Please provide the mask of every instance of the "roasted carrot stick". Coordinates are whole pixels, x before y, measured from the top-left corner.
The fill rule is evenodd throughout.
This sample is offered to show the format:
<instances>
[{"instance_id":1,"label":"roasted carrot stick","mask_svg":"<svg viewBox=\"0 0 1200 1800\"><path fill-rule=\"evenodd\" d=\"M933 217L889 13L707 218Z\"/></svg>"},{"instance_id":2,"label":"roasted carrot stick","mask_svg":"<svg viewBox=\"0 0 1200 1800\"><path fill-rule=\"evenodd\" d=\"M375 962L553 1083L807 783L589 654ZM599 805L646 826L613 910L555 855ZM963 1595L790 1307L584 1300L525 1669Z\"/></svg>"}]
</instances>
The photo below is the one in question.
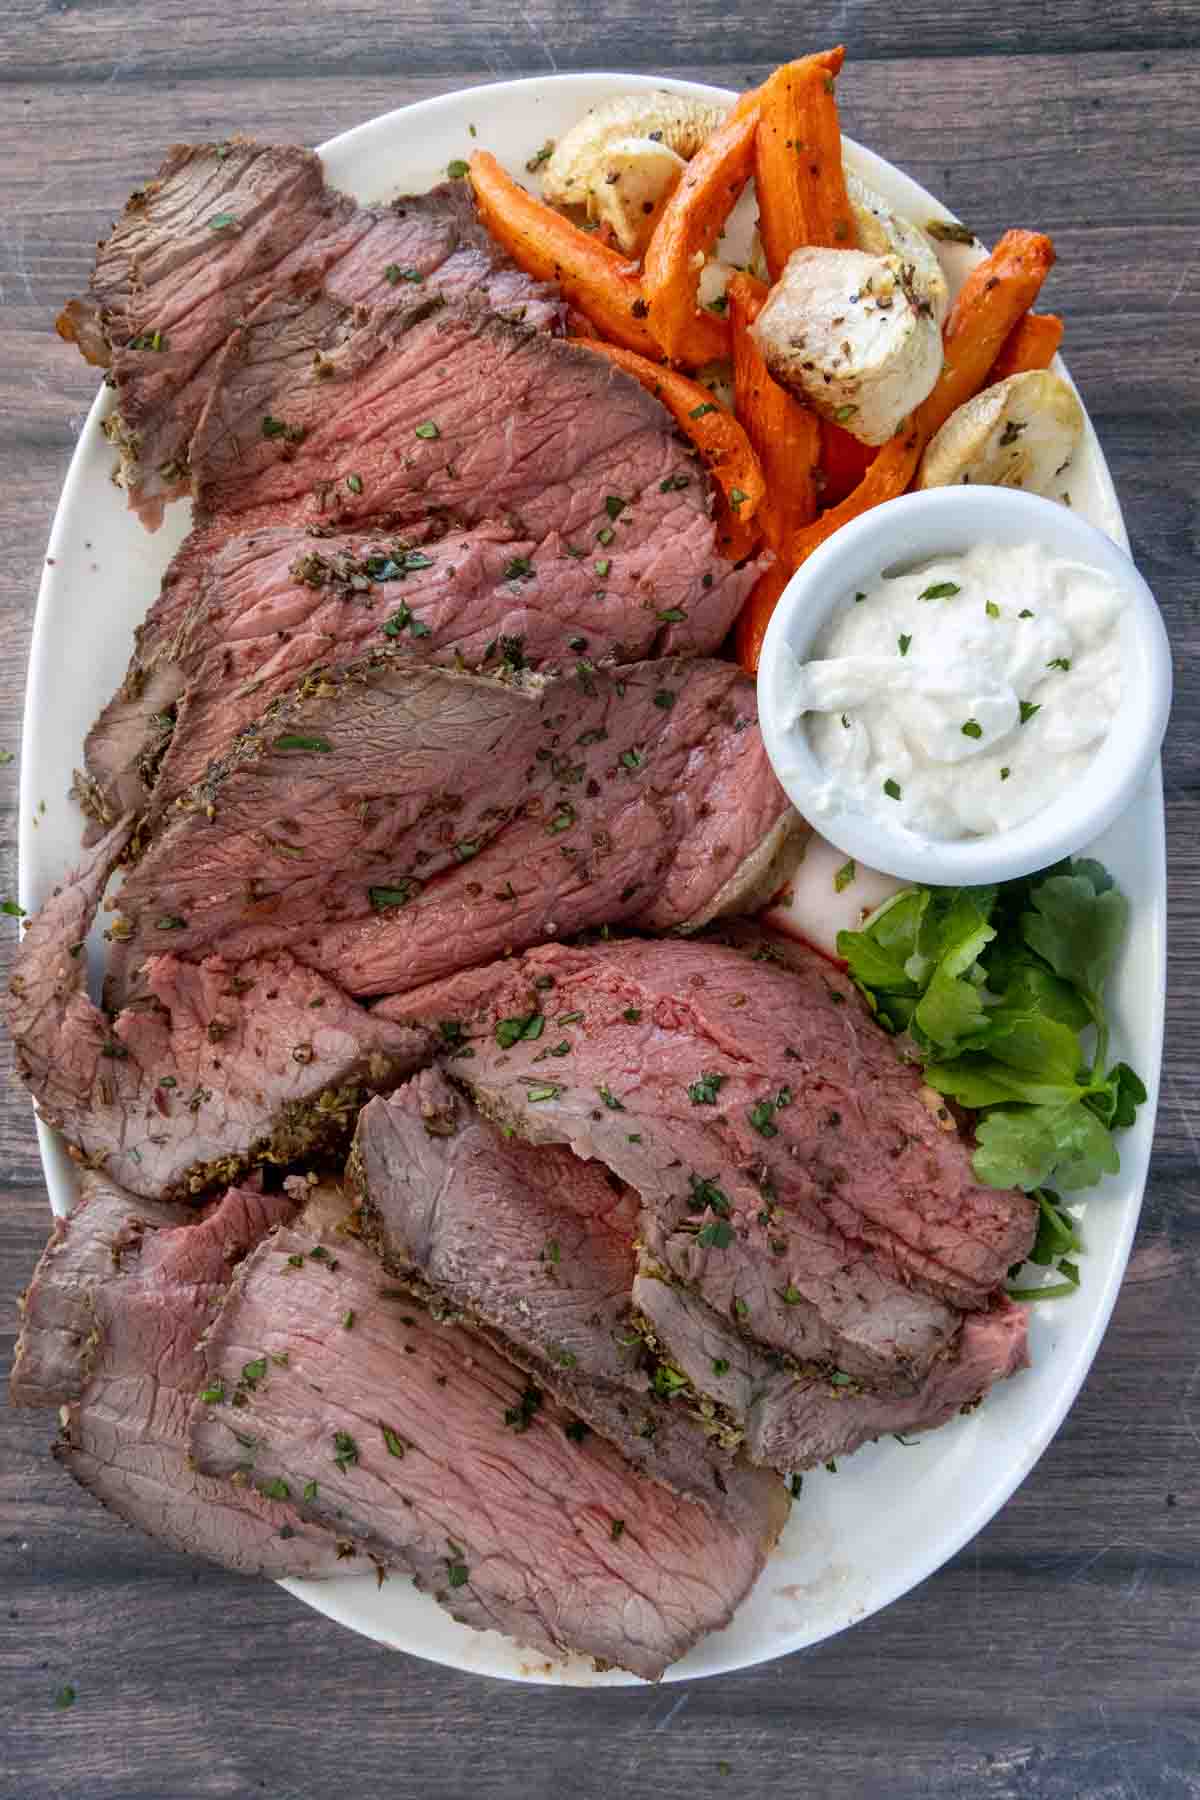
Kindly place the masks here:
<instances>
[{"instance_id":1,"label":"roasted carrot stick","mask_svg":"<svg viewBox=\"0 0 1200 1800\"><path fill-rule=\"evenodd\" d=\"M878 448L863 443L836 423L821 419L820 477L820 500L825 507L836 505L854 491L874 460Z\"/></svg>"},{"instance_id":2,"label":"roasted carrot stick","mask_svg":"<svg viewBox=\"0 0 1200 1800\"><path fill-rule=\"evenodd\" d=\"M727 287L728 315L731 323L736 410L762 467L766 482L766 500L759 519L766 540L778 557L786 557L793 535L816 516L815 468L819 447L819 422L809 408L773 380L749 331L766 297L766 286L745 273L733 275Z\"/></svg>"},{"instance_id":3,"label":"roasted carrot stick","mask_svg":"<svg viewBox=\"0 0 1200 1800\"><path fill-rule=\"evenodd\" d=\"M779 66L760 89L760 118L755 144L755 176L760 218L759 229L772 282L777 281L791 252L801 245L853 247L854 236L842 165L841 139L834 84L844 59L844 48L840 47Z\"/></svg>"},{"instance_id":4,"label":"roasted carrot stick","mask_svg":"<svg viewBox=\"0 0 1200 1800\"><path fill-rule=\"evenodd\" d=\"M657 223L644 257L643 287L651 309L649 324L662 350L673 361L695 367L728 353L729 329L726 319L697 309L696 285L699 260L711 249L753 169L755 134L759 117L758 90L746 93L690 161Z\"/></svg>"},{"instance_id":5,"label":"roasted carrot stick","mask_svg":"<svg viewBox=\"0 0 1200 1800\"><path fill-rule=\"evenodd\" d=\"M617 346L586 337L577 341L587 348L607 357L635 377L669 409L683 433L689 438L715 477L736 520L746 526L754 519L766 495L766 480L747 432L732 413L716 403L710 390L684 375Z\"/></svg>"},{"instance_id":6,"label":"roasted carrot stick","mask_svg":"<svg viewBox=\"0 0 1200 1800\"><path fill-rule=\"evenodd\" d=\"M1019 373L1047 368L1057 352L1063 336L1064 328L1062 319L1056 315L1028 312L1017 324L1006 340L988 376L989 385Z\"/></svg>"},{"instance_id":7,"label":"roasted carrot stick","mask_svg":"<svg viewBox=\"0 0 1200 1800\"><path fill-rule=\"evenodd\" d=\"M1023 314L1031 307L1054 260L1053 244L1045 235L1018 230L1006 233L993 252L972 270L956 299L944 331L944 365L933 391L892 439L885 443L853 494L793 536L789 558L796 567L843 524L906 490L926 444L956 408L980 390L1005 340ZM760 644L774 603L755 589L742 613L753 613L738 630L749 645Z\"/></svg>"},{"instance_id":8,"label":"roasted carrot stick","mask_svg":"<svg viewBox=\"0 0 1200 1800\"><path fill-rule=\"evenodd\" d=\"M526 191L508 176L490 153L478 151L469 159L470 178L481 218L490 232L524 271L537 279L557 281L568 303L583 312L598 331L630 349L656 359L661 353L646 323L647 305L635 266Z\"/></svg>"},{"instance_id":9,"label":"roasted carrot stick","mask_svg":"<svg viewBox=\"0 0 1200 1800\"><path fill-rule=\"evenodd\" d=\"M734 638L737 661L747 672L754 673L757 669L768 622L793 572L783 561L777 560L760 577L744 605L736 621Z\"/></svg>"}]
</instances>

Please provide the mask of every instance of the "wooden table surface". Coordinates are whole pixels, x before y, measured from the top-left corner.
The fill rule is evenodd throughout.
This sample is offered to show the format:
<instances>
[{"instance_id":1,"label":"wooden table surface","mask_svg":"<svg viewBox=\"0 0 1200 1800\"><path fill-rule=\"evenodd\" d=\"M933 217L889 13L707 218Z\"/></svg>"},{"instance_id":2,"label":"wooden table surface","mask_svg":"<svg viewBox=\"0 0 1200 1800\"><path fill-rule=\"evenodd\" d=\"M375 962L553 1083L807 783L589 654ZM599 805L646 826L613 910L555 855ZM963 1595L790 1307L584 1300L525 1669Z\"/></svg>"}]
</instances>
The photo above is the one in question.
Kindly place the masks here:
<instances>
[{"instance_id":1,"label":"wooden table surface","mask_svg":"<svg viewBox=\"0 0 1200 1800\"><path fill-rule=\"evenodd\" d=\"M1067 320L1067 354L1110 460L1140 564L1158 595L1176 648L1177 703L1165 761L1172 914L1166 1074L1144 1219L1114 1320L1082 1395L1048 1454L998 1518L938 1575L880 1616L815 1650L717 1681L654 1691L538 1691L467 1677L377 1648L322 1619L278 1588L247 1582L167 1552L106 1516L49 1460L47 1420L0 1406L0 1800L174 1800L202 1796L535 1800L552 1795L827 1797L1179 1797L1200 1795L1200 1022L1200 714L1197 495L1200 490L1200 8L1191 0L1055 0L1054 5L855 1L739 8L729 0L479 0L291 5L285 0L7 0L0 21L0 746L16 749L34 599L49 523L95 377L52 333L57 307L85 283L94 241L169 141L247 131L310 143L424 95L531 72L618 67L745 85L779 59L841 38L851 54L840 88L845 128L933 188L986 239L1013 223L1050 230L1061 256L1047 296ZM0 1357L11 1357L16 1302L47 1232L46 1205L27 1101L9 1086L0 1098ZM15 764L5 770L2 893L15 892ZM65 1683L78 1695L69 1711L54 1706Z\"/></svg>"}]
</instances>

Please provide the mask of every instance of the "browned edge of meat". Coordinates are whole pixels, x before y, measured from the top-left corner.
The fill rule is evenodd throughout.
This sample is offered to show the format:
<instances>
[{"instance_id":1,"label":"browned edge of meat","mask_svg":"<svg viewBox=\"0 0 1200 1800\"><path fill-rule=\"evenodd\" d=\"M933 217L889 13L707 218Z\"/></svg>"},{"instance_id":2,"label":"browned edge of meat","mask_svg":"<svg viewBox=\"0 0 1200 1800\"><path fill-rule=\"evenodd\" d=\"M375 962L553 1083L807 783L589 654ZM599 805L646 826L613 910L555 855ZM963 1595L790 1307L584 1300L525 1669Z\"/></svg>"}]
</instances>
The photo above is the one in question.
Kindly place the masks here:
<instances>
[{"instance_id":1,"label":"browned edge of meat","mask_svg":"<svg viewBox=\"0 0 1200 1800\"><path fill-rule=\"evenodd\" d=\"M350 1547L276 1498L195 1473L189 1461L187 1431L188 1412L205 1379L199 1339L219 1303L234 1267L275 1224L291 1217L295 1206L285 1195L265 1196L255 1188L232 1189L202 1212L137 1200L91 1171L83 1177L80 1200L69 1218L57 1221L26 1295L11 1388L14 1403L58 1407L60 1428L54 1455L107 1509L181 1551L204 1555L235 1572L270 1576L329 1576L356 1568Z\"/></svg>"},{"instance_id":2,"label":"browned edge of meat","mask_svg":"<svg viewBox=\"0 0 1200 1800\"><path fill-rule=\"evenodd\" d=\"M149 960L143 994L115 1017L100 1010L85 993L85 940L102 892L132 828L126 819L100 844L30 922L15 959L5 1008L21 1077L30 1088L43 1118L62 1132L77 1162L100 1168L130 1192L149 1198L197 1193L233 1179L243 1168L265 1160L285 1162L344 1145L361 1100L408 1075L428 1059L428 1036L375 1018L282 950L235 966L216 956L191 964L163 954ZM158 920L169 937L170 919Z\"/></svg>"}]
</instances>

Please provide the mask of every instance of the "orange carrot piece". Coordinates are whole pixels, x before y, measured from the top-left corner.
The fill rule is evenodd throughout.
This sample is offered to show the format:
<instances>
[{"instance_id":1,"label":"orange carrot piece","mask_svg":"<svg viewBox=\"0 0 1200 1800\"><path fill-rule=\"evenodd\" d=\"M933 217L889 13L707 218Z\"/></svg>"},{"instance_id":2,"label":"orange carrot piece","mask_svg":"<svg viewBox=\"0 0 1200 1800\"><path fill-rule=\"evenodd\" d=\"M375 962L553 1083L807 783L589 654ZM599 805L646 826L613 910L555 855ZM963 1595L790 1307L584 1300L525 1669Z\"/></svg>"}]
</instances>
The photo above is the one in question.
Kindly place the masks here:
<instances>
[{"instance_id":1,"label":"orange carrot piece","mask_svg":"<svg viewBox=\"0 0 1200 1800\"><path fill-rule=\"evenodd\" d=\"M765 538L778 557L786 557L794 534L817 515L815 471L819 446L819 421L806 405L773 380L749 331L765 299L767 288L750 276L739 272L730 279L727 290L732 338L736 408L764 473L768 497L759 518Z\"/></svg>"},{"instance_id":2,"label":"orange carrot piece","mask_svg":"<svg viewBox=\"0 0 1200 1800\"><path fill-rule=\"evenodd\" d=\"M760 119L755 144L755 177L760 217L759 230L772 282L777 281L791 252L801 245L853 247L855 239L842 165L841 138L834 84L844 59L843 46L777 67L761 89Z\"/></svg>"},{"instance_id":3,"label":"orange carrot piece","mask_svg":"<svg viewBox=\"0 0 1200 1800\"><path fill-rule=\"evenodd\" d=\"M714 476L737 523L749 526L766 496L766 482L751 440L735 416L716 403L710 390L680 373L615 345L589 338L576 339L584 347L605 356L637 379L666 406Z\"/></svg>"},{"instance_id":4,"label":"orange carrot piece","mask_svg":"<svg viewBox=\"0 0 1200 1800\"><path fill-rule=\"evenodd\" d=\"M1015 374L1047 368L1058 350L1064 333L1063 320L1056 315L1027 312L1008 336L987 378L990 385Z\"/></svg>"},{"instance_id":5,"label":"orange carrot piece","mask_svg":"<svg viewBox=\"0 0 1200 1800\"><path fill-rule=\"evenodd\" d=\"M642 278L654 336L670 360L694 367L728 354L729 334L728 320L697 308L697 261L710 251L753 170L755 135L759 117L758 90L747 92L689 162L675 190L661 212L645 254Z\"/></svg>"},{"instance_id":6,"label":"orange carrot piece","mask_svg":"<svg viewBox=\"0 0 1200 1800\"><path fill-rule=\"evenodd\" d=\"M533 196L510 178L491 154L480 150L470 157L469 172L480 216L489 231L523 270L537 279L557 282L568 304L583 312L598 332L645 356L656 359L661 353L645 322L647 306L636 266Z\"/></svg>"},{"instance_id":7,"label":"orange carrot piece","mask_svg":"<svg viewBox=\"0 0 1200 1800\"><path fill-rule=\"evenodd\" d=\"M776 605L793 573L784 562L777 560L760 577L744 604L736 622L734 638L736 658L742 668L751 674L756 672L767 627Z\"/></svg>"},{"instance_id":8,"label":"orange carrot piece","mask_svg":"<svg viewBox=\"0 0 1200 1800\"><path fill-rule=\"evenodd\" d=\"M826 507L836 505L854 491L875 459L877 447L863 443L835 423L822 418L820 463L822 504Z\"/></svg>"},{"instance_id":9,"label":"orange carrot piece","mask_svg":"<svg viewBox=\"0 0 1200 1800\"><path fill-rule=\"evenodd\" d=\"M953 411L983 386L1002 345L1022 315L1030 309L1055 258L1051 239L1041 234L1018 230L1005 233L993 252L970 272L955 302L944 331L944 365L933 391L892 439L883 445L854 493L793 536L789 558L796 567L845 523L906 490L926 445ZM760 581L742 612L755 611L743 630L749 653L757 654L774 601L759 596ZM756 664L743 663L751 673Z\"/></svg>"}]
</instances>

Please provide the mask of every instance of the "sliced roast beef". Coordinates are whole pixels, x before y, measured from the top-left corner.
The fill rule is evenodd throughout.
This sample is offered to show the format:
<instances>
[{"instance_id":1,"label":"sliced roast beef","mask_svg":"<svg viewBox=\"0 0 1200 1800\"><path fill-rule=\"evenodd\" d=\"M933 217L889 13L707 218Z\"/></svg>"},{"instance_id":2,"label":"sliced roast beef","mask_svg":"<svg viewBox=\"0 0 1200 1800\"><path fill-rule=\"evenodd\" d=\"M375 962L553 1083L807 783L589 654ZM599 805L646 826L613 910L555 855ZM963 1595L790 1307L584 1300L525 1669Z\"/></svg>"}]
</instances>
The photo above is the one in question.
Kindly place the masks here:
<instances>
[{"instance_id":1,"label":"sliced roast beef","mask_svg":"<svg viewBox=\"0 0 1200 1800\"><path fill-rule=\"evenodd\" d=\"M517 534L539 543L554 534L600 565L598 587L634 564L640 601L666 625L664 649L719 642L755 573L743 569L741 582L716 580L720 552L711 481L660 402L607 358L499 315L473 300L442 305L439 296L411 295L363 315L323 293L295 299L278 293L262 303L228 342L190 454L204 512L278 522L284 517L349 531L367 521L401 526L443 508L466 525L497 516L512 520Z\"/></svg>"},{"instance_id":2,"label":"sliced roast beef","mask_svg":"<svg viewBox=\"0 0 1200 1800\"><path fill-rule=\"evenodd\" d=\"M623 918L659 929L697 925L762 880L793 816L765 757L751 683L730 663L664 660L547 683L525 676L508 684L412 667L390 653L308 686L268 717L217 765L166 825L122 889L122 959L129 972L167 941L175 954L244 957L280 944L354 994L395 991L536 939Z\"/></svg>"},{"instance_id":3,"label":"sliced roast beef","mask_svg":"<svg viewBox=\"0 0 1200 1800\"><path fill-rule=\"evenodd\" d=\"M513 268L478 222L465 184L453 183L384 208L365 208L326 187L318 157L303 149L236 140L227 143L174 146L153 180L134 194L108 240L101 244L86 298L70 303L58 322L61 335L76 342L88 360L106 366L119 403L106 428L122 455L124 480L134 505L151 528L160 521L164 501L186 490L189 443L212 383L214 356L238 322L268 295L324 287L343 307L394 301L397 290L455 295L482 293L491 305L544 325L558 325L562 310L554 290L531 282Z\"/></svg>"},{"instance_id":4,"label":"sliced roast beef","mask_svg":"<svg viewBox=\"0 0 1200 1800\"><path fill-rule=\"evenodd\" d=\"M371 1250L328 1231L326 1214L278 1232L241 1266L206 1340L209 1385L225 1394L223 1402L196 1404L191 1445L197 1466L209 1474L241 1475L262 1490L289 1497L309 1520L328 1524L380 1561L411 1572L454 1616L473 1626L496 1629L551 1655L575 1649L655 1679L705 1633L723 1626L753 1582L786 1517L787 1492L774 1480L745 1487L745 1512L717 1517L638 1474L596 1433L577 1441L571 1414L546 1395L538 1408L527 1401L528 1377L475 1332L433 1319L390 1284Z\"/></svg>"},{"instance_id":5,"label":"sliced roast beef","mask_svg":"<svg viewBox=\"0 0 1200 1800\"><path fill-rule=\"evenodd\" d=\"M741 1442L751 1460L786 1472L818 1466L882 1435L918 1433L936 1428L979 1401L993 1385L1027 1367L1027 1311L999 1296L987 1311L966 1314L957 1335L911 1395L873 1389L840 1370L813 1370L755 1345L691 1289L644 1263L632 1288L635 1305L652 1330L652 1341L669 1374L682 1378Z\"/></svg>"},{"instance_id":6,"label":"sliced roast beef","mask_svg":"<svg viewBox=\"0 0 1200 1800\"><path fill-rule=\"evenodd\" d=\"M346 1136L362 1098L413 1071L425 1058L424 1035L371 1017L330 983L282 951L236 966L216 955L193 965L164 954L148 960L142 996L114 1018L101 1011L86 994L84 942L110 873L128 841L131 823L123 820L36 916L20 944L9 986L7 1017L19 1068L47 1122L59 1128L80 1160L102 1167L132 1193L152 1197L201 1190L260 1160L284 1161L332 1147ZM157 924L169 942L170 921L160 916Z\"/></svg>"},{"instance_id":7,"label":"sliced roast beef","mask_svg":"<svg viewBox=\"0 0 1200 1800\"><path fill-rule=\"evenodd\" d=\"M203 1554L238 1572L273 1576L327 1576L353 1569L351 1547L279 1501L195 1472L188 1456L188 1417L206 1376L198 1339L213 1317L235 1265L273 1226L296 1210L285 1196L266 1197L252 1188L232 1189L203 1213L137 1200L91 1172L71 1218L58 1221L27 1293L11 1386L15 1403L59 1407L61 1431L55 1454L78 1480L116 1514L181 1550Z\"/></svg>"},{"instance_id":8,"label":"sliced roast beef","mask_svg":"<svg viewBox=\"0 0 1200 1800\"><path fill-rule=\"evenodd\" d=\"M455 1020L474 1055L457 1069L486 1110L537 1142L567 1142L582 1157L599 1157L644 1196L646 1243L662 1262L762 1343L888 1385L919 1381L958 1327L951 1305L980 1308L1032 1242L1036 1211L1027 1196L978 1187L962 1139L944 1132L922 1103L920 1076L871 1020L850 982L816 953L796 949L793 968L773 960L773 940L758 934L744 950L711 941L619 941L575 949L553 945L384 1003L377 1011L401 1020ZM550 1068L533 1064L537 1041L506 1042L501 1021L545 1012L573 1018L567 1053Z\"/></svg>"},{"instance_id":9,"label":"sliced roast beef","mask_svg":"<svg viewBox=\"0 0 1200 1800\"><path fill-rule=\"evenodd\" d=\"M127 678L89 735L85 749L87 776L79 791L93 817L112 819L131 807L165 807L194 783L270 703L316 666L336 667L380 645L392 645L408 659L492 673L513 667L572 668L579 659L624 662L648 655L668 629L679 651L715 650L753 575L719 560L701 571L688 553L665 565L660 546L648 538L615 558L581 555L555 532L536 542L499 523L446 532L446 521L423 521L402 538L367 527L316 541L302 525L268 525L234 536L205 526L179 552L163 597L140 632ZM687 614L689 620L664 626L662 613ZM706 601L691 629L695 596L702 591ZM647 604L645 577L654 580L654 604Z\"/></svg>"},{"instance_id":10,"label":"sliced roast beef","mask_svg":"<svg viewBox=\"0 0 1200 1800\"><path fill-rule=\"evenodd\" d=\"M429 1069L388 1098L371 1102L360 1116L352 1162L366 1232L389 1268L414 1276L419 1287L455 1307L535 1378L531 1406L547 1391L617 1446L633 1465L680 1493L720 1511L731 1491L764 1478L737 1466L655 1367L630 1320L638 1199L597 1164L584 1164L556 1146L539 1149L500 1136L438 1072ZM552 1033L543 1042L547 1058L558 1053Z\"/></svg>"}]
</instances>

